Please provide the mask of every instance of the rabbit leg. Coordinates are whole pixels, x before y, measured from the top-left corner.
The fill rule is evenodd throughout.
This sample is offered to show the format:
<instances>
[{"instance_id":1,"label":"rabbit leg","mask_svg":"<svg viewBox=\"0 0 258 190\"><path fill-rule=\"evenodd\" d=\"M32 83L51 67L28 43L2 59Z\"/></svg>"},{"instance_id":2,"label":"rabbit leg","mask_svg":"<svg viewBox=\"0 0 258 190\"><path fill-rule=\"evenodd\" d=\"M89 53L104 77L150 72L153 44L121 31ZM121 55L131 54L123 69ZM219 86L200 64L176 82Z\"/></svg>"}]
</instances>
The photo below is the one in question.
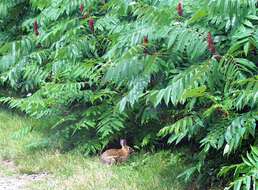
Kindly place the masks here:
<instances>
[{"instance_id":1,"label":"rabbit leg","mask_svg":"<svg viewBox=\"0 0 258 190\"><path fill-rule=\"evenodd\" d=\"M116 163L116 159L114 158L110 158L109 161L109 165L112 165Z\"/></svg>"},{"instance_id":2,"label":"rabbit leg","mask_svg":"<svg viewBox=\"0 0 258 190\"><path fill-rule=\"evenodd\" d=\"M116 163L116 159L114 158L103 158L101 159L102 163L110 165L112 165Z\"/></svg>"}]
</instances>

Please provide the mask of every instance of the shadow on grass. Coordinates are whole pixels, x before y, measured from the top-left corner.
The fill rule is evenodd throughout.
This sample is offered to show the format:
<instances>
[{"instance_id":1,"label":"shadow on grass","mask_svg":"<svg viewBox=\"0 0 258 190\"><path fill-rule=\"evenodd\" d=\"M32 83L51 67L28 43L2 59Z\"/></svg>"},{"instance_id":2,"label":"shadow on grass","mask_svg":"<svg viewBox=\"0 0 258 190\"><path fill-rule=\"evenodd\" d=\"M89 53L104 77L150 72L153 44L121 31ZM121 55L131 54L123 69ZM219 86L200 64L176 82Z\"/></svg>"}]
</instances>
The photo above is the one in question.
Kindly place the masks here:
<instances>
[{"instance_id":1,"label":"shadow on grass","mask_svg":"<svg viewBox=\"0 0 258 190\"><path fill-rule=\"evenodd\" d=\"M0 159L12 160L16 163L18 170L22 173L30 174L46 172L50 174L51 178L45 181L36 182L29 187L34 190L44 189L59 190L63 189L80 190L80 189L87 190L95 189L98 190L121 190L151 190L155 189L162 190L181 190L185 189L185 185L175 177L184 170L188 165L185 161L185 156L178 152L161 151L156 153L137 153L131 157L129 161L121 165L111 166L102 165L97 157L85 157L79 152L75 150L68 152L60 153L60 148L62 148L62 141L55 136L50 135L49 130L50 120L42 121L32 119L2 110L0 110Z\"/></svg>"}]
</instances>

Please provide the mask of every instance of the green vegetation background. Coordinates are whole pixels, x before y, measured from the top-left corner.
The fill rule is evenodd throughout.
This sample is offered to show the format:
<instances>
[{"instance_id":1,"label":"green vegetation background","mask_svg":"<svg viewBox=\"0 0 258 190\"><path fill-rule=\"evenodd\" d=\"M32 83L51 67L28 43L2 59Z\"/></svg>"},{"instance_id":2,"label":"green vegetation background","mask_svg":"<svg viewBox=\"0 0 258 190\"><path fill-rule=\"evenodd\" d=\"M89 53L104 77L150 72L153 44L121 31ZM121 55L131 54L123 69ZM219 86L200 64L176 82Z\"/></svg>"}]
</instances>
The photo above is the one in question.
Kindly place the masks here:
<instances>
[{"instance_id":1,"label":"green vegetation background","mask_svg":"<svg viewBox=\"0 0 258 190\"><path fill-rule=\"evenodd\" d=\"M127 0L1 0L0 8L0 103L36 119L53 120L46 128L50 132L49 139L32 143L30 147L47 147L53 139L60 140L61 151L77 150L86 155L97 155L104 149L115 146L120 138L126 138L129 144L139 151L147 151L152 152L189 146L192 164L180 174L181 179L194 182L201 190L219 184L234 189L245 189L250 190L257 185L258 172L257 125L258 108L257 55L258 33L257 0L200 0L196 1L188 0L143 0L137 1ZM15 136L20 136L36 129L37 125L22 127ZM168 165L168 171L173 169Z\"/></svg>"}]
</instances>

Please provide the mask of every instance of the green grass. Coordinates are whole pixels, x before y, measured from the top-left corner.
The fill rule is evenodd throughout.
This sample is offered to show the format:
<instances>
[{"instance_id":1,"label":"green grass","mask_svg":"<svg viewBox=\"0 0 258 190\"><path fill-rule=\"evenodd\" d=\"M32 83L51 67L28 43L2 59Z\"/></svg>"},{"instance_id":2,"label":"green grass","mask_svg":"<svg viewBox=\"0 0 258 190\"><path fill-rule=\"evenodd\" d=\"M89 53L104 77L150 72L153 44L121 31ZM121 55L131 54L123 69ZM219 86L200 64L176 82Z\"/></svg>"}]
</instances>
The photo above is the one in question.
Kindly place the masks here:
<instances>
[{"instance_id":1,"label":"green grass","mask_svg":"<svg viewBox=\"0 0 258 190\"><path fill-rule=\"evenodd\" d=\"M124 164L115 166L107 166L102 164L97 157L86 157L75 151L61 154L59 150L57 141L51 146L44 146L51 143L47 140L46 128L49 124L45 121L37 121L13 114L0 109L0 159L5 160L13 160L17 166L18 172L27 174L47 172L49 176L48 180L32 183L28 189L39 190L89 190L151 190L155 189L160 190L182 190L186 187L175 177L185 169L184 155L178 152L171 153L167 151L163 151L156 153L137 153L131 157L129 161ZM35 126L37 130L27 133L31 126ZM5 170L1 166L0 170Z\"/></svg>"}]
</instances>

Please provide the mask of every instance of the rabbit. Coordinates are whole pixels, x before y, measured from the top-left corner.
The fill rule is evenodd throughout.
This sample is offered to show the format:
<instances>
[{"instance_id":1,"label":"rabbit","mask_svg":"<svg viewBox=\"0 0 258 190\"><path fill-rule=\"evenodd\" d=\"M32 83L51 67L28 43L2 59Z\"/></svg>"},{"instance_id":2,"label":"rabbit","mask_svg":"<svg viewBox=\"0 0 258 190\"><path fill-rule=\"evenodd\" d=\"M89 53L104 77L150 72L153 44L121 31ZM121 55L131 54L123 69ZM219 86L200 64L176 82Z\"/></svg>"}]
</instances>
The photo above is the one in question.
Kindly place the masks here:
<instances>
[{"instance_id":1,"label":"rabbit","mask_svg":"<svg viewBox=\"0 0 258 190\"><path fill-rule=\"evenodd\" d=\"M120 141L121 149L109 149L105 151L105 152L101 154L101 161L106 164L112 165L113 164L124 162L128 159L129 155L133 153L134 151L131 147L127 146L127 143L125 139L121 139Z\"/></svg>"}]
</instances>

